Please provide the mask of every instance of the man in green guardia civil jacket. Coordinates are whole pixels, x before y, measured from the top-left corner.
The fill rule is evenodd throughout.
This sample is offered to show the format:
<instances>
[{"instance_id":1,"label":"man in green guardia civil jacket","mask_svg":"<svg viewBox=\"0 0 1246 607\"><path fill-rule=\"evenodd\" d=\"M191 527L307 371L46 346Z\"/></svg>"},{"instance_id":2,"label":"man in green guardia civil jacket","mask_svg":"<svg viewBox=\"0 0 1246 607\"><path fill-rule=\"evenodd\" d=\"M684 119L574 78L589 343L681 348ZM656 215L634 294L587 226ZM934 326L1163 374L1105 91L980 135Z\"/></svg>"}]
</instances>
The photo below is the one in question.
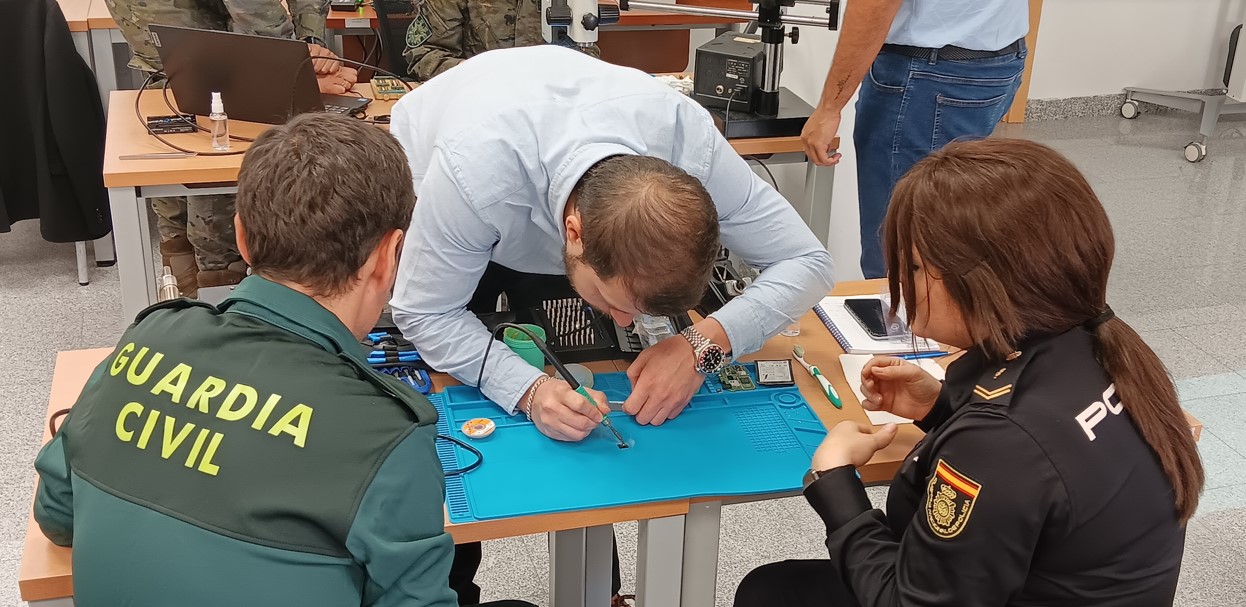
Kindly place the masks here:
<instances>
[{"instance_id":1,"label":"man in green guardia civil jacket","mask_svg":"<svg viewBox=\"0 0 1246 607\"><path fill-rule=\"evenodd\" d=\"M408 162L398 144L384 131L344 117L308 113L263 134L247 152L239 177L235 224L240 253L254 270L219 307L180 298L144 310L92 377L56 435L36 459L40 479L33 512L44 533L55 543L72 547L76 605L180 606L265 605L414 605L436 607L458 604L447 584L453 542L443 527L443 474L434 448L436 411L424 397L397 380L371 370L359 340L376 322L393 284L401 242L415 202Z\"/></svg>"}]
</instances>

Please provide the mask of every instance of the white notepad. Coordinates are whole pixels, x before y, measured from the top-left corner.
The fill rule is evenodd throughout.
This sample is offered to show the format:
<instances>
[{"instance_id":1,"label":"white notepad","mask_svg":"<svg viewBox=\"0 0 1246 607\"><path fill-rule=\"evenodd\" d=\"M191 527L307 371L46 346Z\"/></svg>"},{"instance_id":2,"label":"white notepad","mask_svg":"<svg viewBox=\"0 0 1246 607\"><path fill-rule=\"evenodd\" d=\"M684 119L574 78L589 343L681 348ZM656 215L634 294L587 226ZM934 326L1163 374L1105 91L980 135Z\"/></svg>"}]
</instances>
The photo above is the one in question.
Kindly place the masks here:
<instances>
[{"instance_id":1,"label":"white notepad","mask_svg":"<svg viewBox=\"0 0 1246 607\"><path fill-rule=\"evenodd\" d=\"M845 377L851 387L859 402L865 402L861 387L861 374L866 364L873 356L865 355L841 354L839 358ZM882 425L890 423L905 424L914 421L883 411L875 411L865 410L872 425ZM941 381L944 377L944 369L932 358L906 361L912 364L916 364Z\"/></svg>"},{"instance_id":2,"label":"white notepad","mask_svg":"<svg viewBox=\"0 0 1246 607\"><path fill-rule=\"evenodd\" d=\"M827 296L813 310L831 333L845 352L851 354L883 355L892 354L931 353L943 351L937 343L926 338L905 339L901 341L879 340L872 338L846 308L844 304L845 300L869 298L871 296Z\"/></svg>"}]
</instances>

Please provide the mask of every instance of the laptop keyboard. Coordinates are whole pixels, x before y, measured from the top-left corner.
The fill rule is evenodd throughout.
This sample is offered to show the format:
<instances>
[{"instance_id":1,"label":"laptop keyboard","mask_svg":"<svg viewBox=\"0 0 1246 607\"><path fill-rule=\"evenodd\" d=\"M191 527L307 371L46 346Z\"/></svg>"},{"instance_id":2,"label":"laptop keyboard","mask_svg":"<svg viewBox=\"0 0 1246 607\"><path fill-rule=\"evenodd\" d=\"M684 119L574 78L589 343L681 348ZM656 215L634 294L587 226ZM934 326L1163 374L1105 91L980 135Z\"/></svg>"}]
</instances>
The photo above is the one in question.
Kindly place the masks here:
<instances>
[{"instance_id":1,"label":"laptop keyboard","mask_svg":"<svg viewBox=\"0 0 1246 607\"><path fill-rule=\"evenodd\" d=\"M336 105L327 104L323 107L325 107L325 111L329 113L342 114L347 114L352 111L351 107Z\"/></svg>"}]
</instances>

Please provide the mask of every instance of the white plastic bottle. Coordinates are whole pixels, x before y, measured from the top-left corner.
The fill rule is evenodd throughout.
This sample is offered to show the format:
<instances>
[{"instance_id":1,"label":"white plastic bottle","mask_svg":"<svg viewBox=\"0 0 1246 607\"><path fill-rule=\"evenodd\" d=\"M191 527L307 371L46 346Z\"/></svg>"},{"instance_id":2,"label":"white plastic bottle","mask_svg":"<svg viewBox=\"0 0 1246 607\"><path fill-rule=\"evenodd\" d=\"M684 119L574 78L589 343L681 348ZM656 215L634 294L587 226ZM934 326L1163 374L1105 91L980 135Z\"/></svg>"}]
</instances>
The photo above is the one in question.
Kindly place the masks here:
<instances>
[{"instance_id":1,"label":"white plastic bottle","mask_svg":"<svg viewBox=\"0 0 1246 607\"><path fill-rule=\"evenodd\" d=\"M211 122L211 144L213 149L217 151L226 151L230 150L228 119L224 109L220 92L213 92L212 95L210 120Z\"/></svg>"}]
</instances>

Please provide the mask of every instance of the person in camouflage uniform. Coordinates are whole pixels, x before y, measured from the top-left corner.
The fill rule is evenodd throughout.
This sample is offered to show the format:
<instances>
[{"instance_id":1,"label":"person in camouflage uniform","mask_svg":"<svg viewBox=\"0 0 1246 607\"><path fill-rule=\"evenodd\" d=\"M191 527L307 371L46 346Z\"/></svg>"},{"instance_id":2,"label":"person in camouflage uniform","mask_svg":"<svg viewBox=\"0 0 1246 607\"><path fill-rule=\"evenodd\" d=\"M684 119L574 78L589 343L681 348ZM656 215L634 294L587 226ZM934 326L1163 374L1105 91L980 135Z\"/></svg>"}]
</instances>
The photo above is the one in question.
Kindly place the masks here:
<instances>
[{"instance_id":1,"label":"person in camouflage uniform","mask_svg":"<svg viewBox=\"0 0 1246 607\"><path fill-rule=\"evenodd\" d=\"M133 52L129 67L148 73L161 71L162 67L158 53L150 38L147 26L154 23L211 30L227 31L282 38L298 38L310 43L314 54L332 56L323 46L328 0L288 0L289 13L279 0L105 0L106 5ZM236 247L233 221L235 200L229 195L151 198L151 204L157 216L164 264L173 270L183 295L195 298L198 288L235 284L245 277L246 267ZM356 82L356 71L337 62L323 61L314 63L322 92L343 93Z\"/></svg>"},{"instance_id":2,"label":"person in camouflage uniform","mask_svg":"<svg viewBox=\"0 0 1246 607\"><path fill-rule=\"evenodd\" d=\"M471 57L489 50L544 44L542 33L541 0L414 0L414 18L407 30L405 55L409 76L423 82ZM601 55L596 45L580 49L596 58ZM572 40L564 39L558 43L564 46L577 46Z\"/></svg>"}]
</instances>

